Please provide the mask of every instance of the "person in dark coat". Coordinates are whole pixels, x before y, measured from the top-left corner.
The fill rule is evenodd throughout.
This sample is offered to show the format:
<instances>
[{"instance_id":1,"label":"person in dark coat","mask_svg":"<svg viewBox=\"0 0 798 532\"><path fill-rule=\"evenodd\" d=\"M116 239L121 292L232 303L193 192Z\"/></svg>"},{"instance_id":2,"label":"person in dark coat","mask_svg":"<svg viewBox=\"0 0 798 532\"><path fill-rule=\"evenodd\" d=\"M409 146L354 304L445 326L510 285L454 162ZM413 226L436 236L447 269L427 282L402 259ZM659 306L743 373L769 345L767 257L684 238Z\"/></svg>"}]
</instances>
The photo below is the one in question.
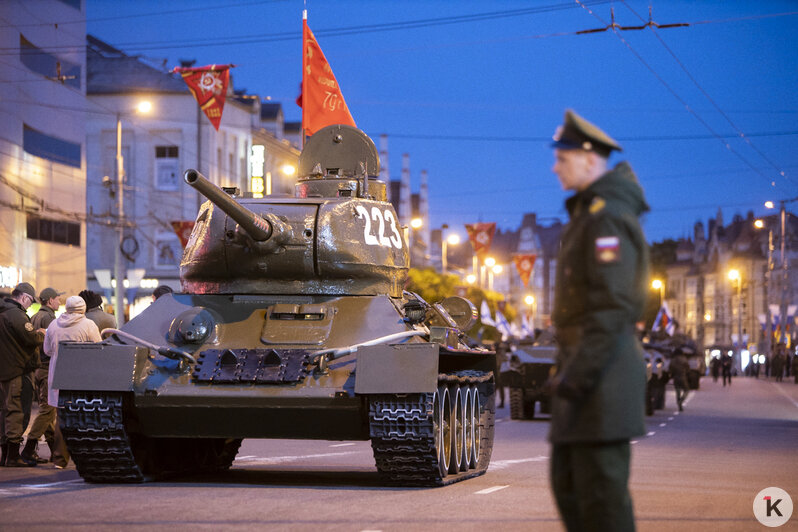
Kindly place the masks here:
<instances>
[{"instance_id":1,"label":"person in dark coat","mask_svg":"<svg viewBox=\"0 0 798 532\"><path fill-rule=\"evenodd\" d=\"M114 316L104 311L102 307L103 301L102 296L95 292L90 290L83 290L78 295L85 300L87 309L85 315L98 326L100 332L107 328L117 328L117 321Z\"/></svg>"},{"instance_id":2,"label":"person in dark coat","mask_svg":"<svg viewBox=\"0 0 798 532\"><path fill-rule=\"evenodd\" d=\"M34 460L38 463L46 463L47 460L40 458L37 451L37 442L43 434L53 457L55 449L54 440L54 428L56 417L56 405L49 405L47 401L50 358L39 346L37 350L38 360L38 366L34 374L34 386L39 407L37 415L34 419L29 431L25 446L21 453L22 457L27 460ZM39 298L41 305L39 310L31 319L34 328L46 330L50 323L56 319L55 312L61 305L60 296L65 294L49 287L41 291Z\"/></svg>"},{"instance_id":3,"label":"person in dark coat","mask_svg":"<svg viewBox=\"0 0 798 532\"><path fill-rule=\"evenodd\" d=\"M167 285L160 285L154 289L152 296L153 302L160 298L162 296L168 293L173 293L173 289Z\"/></svg>"},{"instance_id":4,"label":"person in dark coat","mask_svg":"<svg viewBox=\"0 0 798 532\"><path fill-rule=\"evenodd\" d=\"M571 219L563 231L557 265L553 319L559 344L556 362L556 373L549 385L553 393L549 439L552 443L551 482L559 512L568 530L588 530L627 531L635 528L631 497L628 488L630 460L630 438L646 434L644 418L646 375L642 346L636 334L635 323L642 319L649 279L648 247L638 217L649 209L635 174L627 163L621 163L609 170L607 160L612 150L621 150L617 143L598 128L569 110L565 115L565 122L555 135L555 163L553 168L564 189L575 192L565 203Z\"/></svg>"},{"instance_id":5,"label":"person in dark coat","mask_svg":"<svg viewBox=\"0 0 798 532\"><path fill-rule=\"evenodd\" d=\"M732 355L724 352L721 356L721 365L723 385L724 387L728 384L731 387L732 377L732 373L733 359Z\"/></svg>"},{"instance_id":6,"label":"person in dark coat","mask_svg":"<svg viewBox=\"0 0 798 532\"><path fill-rule=\"evenodd\" d=\"M23 421L22 388L23 377L35 356L35 349L43 343L44 330L35 329L26 313L27 308L36 301L35 290L28 282L18 284L13 290L10 298L5 298L0 307L0 465L11 467L35 466L37 462L23 459L19 453L24 431Z\"/></svg>"},{"instance_id":7,"label":"person in dark coat","mask_svg":"<svg viewBox=\"0 0 798 532\"><path fill-rule=\"evenodd\" d=\"M686 398L688 391L688 382L687 375L689 368L689 364L687 358L681 349L677 348L671 358L670 363L669 372L672 378L675 390L677 403L679 411L683 411L683 403Z\"/></svg>"},{"instance_id":8,"label":"person in dark coat","mask_svg":"<svg viewBox=\"0 0 798 532\"><path fill-rule=\"evenodd\" d=\"M782 382L784 371L787 359L788 350L784 342L779 342L777 345L772 358L771 367L771 372L777 382Z\"/></svg>"}]
</instances>

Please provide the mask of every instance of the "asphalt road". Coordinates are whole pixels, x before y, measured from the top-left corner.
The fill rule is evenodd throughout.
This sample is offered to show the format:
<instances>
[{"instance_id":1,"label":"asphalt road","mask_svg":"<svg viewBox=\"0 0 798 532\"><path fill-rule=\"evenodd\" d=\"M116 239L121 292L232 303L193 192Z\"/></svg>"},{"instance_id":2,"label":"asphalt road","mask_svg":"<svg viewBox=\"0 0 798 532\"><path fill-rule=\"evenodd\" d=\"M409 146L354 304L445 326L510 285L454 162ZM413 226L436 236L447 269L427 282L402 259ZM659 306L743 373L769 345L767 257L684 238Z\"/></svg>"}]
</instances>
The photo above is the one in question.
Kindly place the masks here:
<instances>
[{"instance_id":1,"label":"asphalt road","mask_svg":"<svg viewBox=\"0 0 798 532\"><path fill-rule=\"evenodd\" d=\"M139 529L202 530L239 529L368 531L453 530L562 530L548 484L547 420L512 421L506 408L499 410L493 458L487 475L442 488L389 489L379 485L368 442L245 440L232 469L225 474L138 485L95 485L83 483L73 466L61 471L49 466L0 469L0 530L135 530ZM675 412L673 390L668 389L667 408L648 418L649 434L634 443L631 486L638 526L640 531L767 530L754 519L752 508L754 497L762 489L773 486L786 490L798 507L798 386L790 380L781 383L739 377L727 388L705 376L698 391L690 395L683 413ZM798 514L787 524L775 530L798 530Z\"/></svg>"}]
</instances>

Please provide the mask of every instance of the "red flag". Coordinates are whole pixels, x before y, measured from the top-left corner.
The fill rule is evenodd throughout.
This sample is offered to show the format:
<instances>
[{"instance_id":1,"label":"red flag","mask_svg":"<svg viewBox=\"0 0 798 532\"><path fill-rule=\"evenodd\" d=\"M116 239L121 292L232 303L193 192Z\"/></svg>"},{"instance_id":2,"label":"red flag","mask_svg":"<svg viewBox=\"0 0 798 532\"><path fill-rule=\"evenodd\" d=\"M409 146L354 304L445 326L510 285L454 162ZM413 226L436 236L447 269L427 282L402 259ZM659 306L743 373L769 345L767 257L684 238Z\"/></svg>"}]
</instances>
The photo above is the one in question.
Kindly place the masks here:
<instances>
[{"instance_id":1,"label":"red flag","mask_svg":"<svg viewBox=\"0 0 798 532\"><path fill-rule=\"evenodd\" d=\"M475 252L481 260L488 253L496 227L496 223L477 223L475 224L465 224L466 229Z\"/></svg>"},{"instance_id":2,"label":"red flag","mask_svg":"<svg viewBox=\"0 0 798 532\"><path fill-rule=\"evenodd\" d=\"M183 248L185 248L187 244L193 229L195 222L193 221L172 221L171 224L180 241Z\"/></svg>"},{"instance_id":3,"label":"red flag","mask_svg":"<svg viewBox=\"0 0 798 532\"><path fill-rule=\"evenodd\" d=\"M536 258L536 254L515 254L513 258L520 277L525 287L528 285L528 282L533 270L533 268Z\"/></svg>"},{"instance_id":4,"label":"red flag","mask_svg":"<svg viewBox=\"0 0 798 532\"><path fill-rule=\"evenodd\" d=\"M197 101L200 107L205 113L214 127L218 132L229 82L229 70L233 65L209 65L202 67L175 67L172 71L180 74Z\"/></svg>"},{"instance_id":5,"label":"red flag","mask_svg":"<svg viewBox=\"0 0 798 532\"><path fill-rule=\"evenodd\" d=\"M303 16L303 73L300 100L303 111L302 126L305 135L309 136L325 126L336 124L343 124L356 127L353 117L349 111L332 70L308 25L305 12Z\"/></svg>"}]
</instances>

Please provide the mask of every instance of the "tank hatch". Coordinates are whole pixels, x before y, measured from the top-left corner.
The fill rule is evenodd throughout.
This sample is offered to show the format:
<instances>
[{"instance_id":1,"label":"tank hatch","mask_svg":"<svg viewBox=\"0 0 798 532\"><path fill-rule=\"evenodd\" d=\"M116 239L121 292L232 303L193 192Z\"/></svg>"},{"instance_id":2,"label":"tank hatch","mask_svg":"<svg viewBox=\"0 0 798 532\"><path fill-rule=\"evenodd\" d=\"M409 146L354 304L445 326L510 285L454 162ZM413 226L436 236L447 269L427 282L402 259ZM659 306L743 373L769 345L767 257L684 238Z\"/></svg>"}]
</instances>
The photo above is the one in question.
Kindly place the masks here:
<instances>
[{"instance_id":1,"label":"tank hatch","mask_svg":"<svg viewBox=\"0 0 798 532\"><path fill-rule=\"evenodd\" d=\"M386 184L375 179L380 174L380 162L376 147L371 139L363 132L355 127L340 124L325 127L310 137L304 147L299 159L298 180L296 187L296 196L301 198L310 197L366 197L380 201L386 201Z\"/></svg>"}]
</instances>

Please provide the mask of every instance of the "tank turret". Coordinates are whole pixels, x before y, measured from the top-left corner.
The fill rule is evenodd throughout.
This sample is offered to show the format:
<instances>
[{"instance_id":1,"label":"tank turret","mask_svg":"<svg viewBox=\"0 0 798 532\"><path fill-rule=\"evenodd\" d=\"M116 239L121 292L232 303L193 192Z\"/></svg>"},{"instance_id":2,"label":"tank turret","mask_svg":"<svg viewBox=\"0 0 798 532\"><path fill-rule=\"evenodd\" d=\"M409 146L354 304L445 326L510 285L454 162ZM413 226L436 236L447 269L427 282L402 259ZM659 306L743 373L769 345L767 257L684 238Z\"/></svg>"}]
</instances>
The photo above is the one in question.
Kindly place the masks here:
<instances>
[{"instance_id":1,"label":"tank turret","mask_svg":"<svg viewBox=\"0 0 798 532\"><path fill-rule=\"evenodd\" d=\"M375 179L379 172L379 159L373 142L357 128L342 125L325 128L310 138L299 160L299 176L294 197L236 198L210 182L195 170L187 170L184 181L209 199L201 207L180 265L183 291L193 293L264 294L268 293L373 295L381 292L400 297L407 275L409 256L402 229L392 205L386 201L385 184Z\"/></svg>"}]
</instances>

